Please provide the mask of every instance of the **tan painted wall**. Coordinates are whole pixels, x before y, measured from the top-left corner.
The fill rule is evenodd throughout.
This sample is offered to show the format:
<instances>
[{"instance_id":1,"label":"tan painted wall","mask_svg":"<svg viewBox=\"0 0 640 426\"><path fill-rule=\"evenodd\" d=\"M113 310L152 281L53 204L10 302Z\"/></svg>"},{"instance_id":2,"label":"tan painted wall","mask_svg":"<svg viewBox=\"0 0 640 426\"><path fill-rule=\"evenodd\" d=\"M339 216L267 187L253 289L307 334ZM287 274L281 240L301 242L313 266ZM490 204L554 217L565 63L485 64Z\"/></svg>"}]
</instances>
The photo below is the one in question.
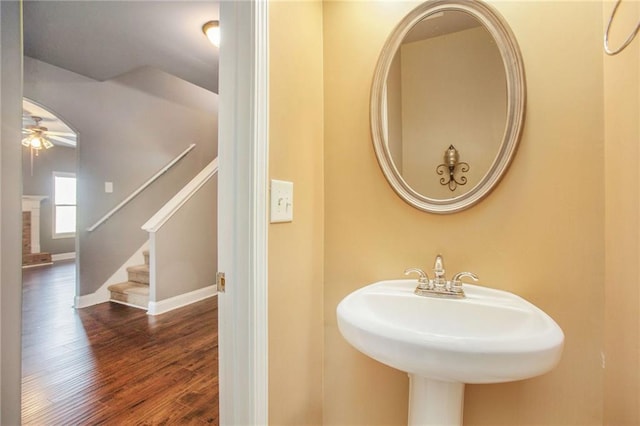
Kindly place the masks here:
<instances>
[{"instance_id":1,"label":"tan painted wall","mask_svg":"<svg viewBox=\"0 0 640 426\"><path fill-rule=\"evenodd\" d=\"M444 199L463 195L479 183L491 166L500 146L505 127L507 101L506 90L506 80L502 58L492 37L482 26L402 45L402 115L403 177L414 190L431 198ZM466 186L459 186L452 192L448 186L441 185L440 181L444 176L436 174L436 168L443 163L444 152L452 144L459 152L461 162L466 162L470 165L468 173L455 175L459 182L464 175L468 180Z\"/></svg>"},{"instance_id":2,"label":"tan painted wall","mask_svg":"<svg viewBox=\"0 0 640 426\"><path fill-rule=\"evenodd\" d=\"M402 126L402 100L401 55L396 54L394 57L389 70L386 82L387 88L386 110L387 122L387 132L386 130L387 143L391 157L399 173L403 173L403 149Z\"/></svg>"},{"instance_id":3,"label":"tan painted wall","mask_svg":"<svg viewBox=\"0 0 640 426\"><path fill-rule=\"evenodd\" d=\"M300 2L273 2L269 3L270 47L270 113L270 152L269 165L271 178L292 181L294 185L294 219L292 223L274 224L269 227L269 413L269 424L274 425L322 425L322 376L323 236L324 217L323 188L323 153L322 4L319 0Z\"/></svg>"},{"instance_id":4,"label":"tan painted wall","mask_svg":"<svg viewBox=\"0 0 640 426\"><path fill-rule=\"evenodd\" d=\"M603 345L604 213L603 81L601 43L602 5L598 2L494 2L512 27L522 49L528 81L528 111L522 142L511 168L495 191L473 209L453 215L435 216L411 208L396 196L385 180L375 160L369 129L369 99L371 78L381 46L393 26L414 4L398 2L324 2L325 162L325 267L324 271L325 361L324 423L328 425L406 425L407 376L371 360L350 347L337 332L335 305L348 293L373 281L400 277L407 266L431 267L435 254L443 253L448 271L471 270L480 276L484 285L513 291L541 307L559 323L566 335L565 353L557 370L539 378L508 384L467 386L465 397L465 425L602 425L603 377L600 358Z\"/></svg>"},{"instance_id":5,"label":"tan painted wall","mask_svg":"<svg viewBox=\"0 0 640 426\"><path fill-rule=\"evenodd\" d=\"M604 425L640 425L640 268L640 246L639 242L640 202L640 39L635 41L621 53L612 57L604 56L605 116L606 245L605 340L606 365L604 395ZM640 2L623 2L616 16L610 35L611 46L617 49L640 18ZM604 25L606 25L614 2L604 2Z\"/></svg>"}]
</instances>

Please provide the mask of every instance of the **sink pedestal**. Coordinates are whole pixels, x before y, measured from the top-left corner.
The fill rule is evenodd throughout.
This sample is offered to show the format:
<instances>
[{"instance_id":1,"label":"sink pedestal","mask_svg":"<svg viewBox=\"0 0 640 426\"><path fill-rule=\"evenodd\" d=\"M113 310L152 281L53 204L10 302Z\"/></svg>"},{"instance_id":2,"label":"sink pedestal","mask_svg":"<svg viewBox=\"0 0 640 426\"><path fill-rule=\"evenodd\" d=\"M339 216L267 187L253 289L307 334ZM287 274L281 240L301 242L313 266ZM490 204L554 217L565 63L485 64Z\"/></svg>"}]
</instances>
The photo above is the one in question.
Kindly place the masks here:
<instances>
[{"instance_id":1,"label":"sink pedestal","mask_svg":"<svg viewBox=\"0 0 640 426\"><path fill-rule=\"evenodd\" d=\"M352 292L341 301L337 308L338 327L343 337L357 349L374 359L410 375L409 425L448 426L461 426L463 414L464 382L477 384L516 381L544 374L557 365L562 352L564 336L559 326L545 313L527 301L511 293L490 288L464 284L466 298L458 300L415 295L416 282L409 280L394 280L375 283Z\"/></svg>"},{"instance_id":2,"label":"sink pedestal","mask_svg":"<svg viewBox=\"0 0 640 426\"><path fill-rule=\"evenodd\" d=\"M440 381L419 376L413 374L409 374L410 381L409 404L409 426L426 426L431 425L436 426L462 426L464 385L465 384L461 383Z\"/></svg>"}]
</instances>

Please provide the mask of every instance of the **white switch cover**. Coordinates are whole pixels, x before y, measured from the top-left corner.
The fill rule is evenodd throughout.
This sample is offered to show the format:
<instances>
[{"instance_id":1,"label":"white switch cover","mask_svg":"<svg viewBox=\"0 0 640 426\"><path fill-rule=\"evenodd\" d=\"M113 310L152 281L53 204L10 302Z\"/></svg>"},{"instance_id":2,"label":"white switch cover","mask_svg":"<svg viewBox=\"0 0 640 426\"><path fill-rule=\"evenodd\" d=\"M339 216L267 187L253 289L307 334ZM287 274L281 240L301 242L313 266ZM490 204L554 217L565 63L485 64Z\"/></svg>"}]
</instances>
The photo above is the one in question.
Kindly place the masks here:
<instances>
[{"instance_id":1,"label":"white switch cover","mask_svg":"<svg viewBox=\"0 0 640 426\"><path fill-rule=\"evenodd\" d=\"M113 183L111 182L105 182L105 193L112 193L113 191Z\"/></svg>"},{"instance_id":2,"label":"white switch cover","mask_svg":"<svg viewBox=\"0 0 640 426\"><path fill-rule=\"evenodd\" d=\"M293 218L293 183L291 182L276 180L271 180L270 221L273 223L292 222Z\"/></svg>"}]
</instances>

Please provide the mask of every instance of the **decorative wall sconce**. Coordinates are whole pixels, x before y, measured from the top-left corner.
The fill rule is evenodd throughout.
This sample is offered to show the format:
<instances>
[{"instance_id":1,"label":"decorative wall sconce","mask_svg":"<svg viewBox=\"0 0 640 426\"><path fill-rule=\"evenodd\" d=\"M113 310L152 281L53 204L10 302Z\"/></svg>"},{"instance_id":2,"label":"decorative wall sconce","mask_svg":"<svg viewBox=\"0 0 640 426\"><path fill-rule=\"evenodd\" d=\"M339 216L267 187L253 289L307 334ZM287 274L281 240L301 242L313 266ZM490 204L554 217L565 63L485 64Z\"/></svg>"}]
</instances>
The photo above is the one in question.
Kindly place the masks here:
<instances>
[{"instance_id":1,"label":"decorative wall sconce","mask_svg":"<svg viewBox=\"0 0 640 426\"><path fill-rule=\"evenodd\" d=\"M444 157L444 163L437 166L436 170L438 175L445 175L448 171L448 179L447 176L440 178L441 185L447 185L451 191L454 191L458 185L465 185L468 179L464 176L460 176L456 180L456 173L463 174L469 171L470 167L466 162L459 162L459 153L453 145L451 145L445 152Z\"/></svg>"}]
</instances>

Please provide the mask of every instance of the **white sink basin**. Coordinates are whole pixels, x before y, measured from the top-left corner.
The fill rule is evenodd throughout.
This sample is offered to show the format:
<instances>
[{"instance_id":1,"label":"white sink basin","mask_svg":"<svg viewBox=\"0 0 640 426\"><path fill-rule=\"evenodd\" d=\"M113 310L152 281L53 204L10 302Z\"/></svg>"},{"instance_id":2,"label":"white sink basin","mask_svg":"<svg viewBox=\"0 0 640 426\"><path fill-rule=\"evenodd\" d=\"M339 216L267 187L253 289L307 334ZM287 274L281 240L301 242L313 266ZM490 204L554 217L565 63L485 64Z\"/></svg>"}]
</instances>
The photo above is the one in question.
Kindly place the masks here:
<instances>
[{"instance_id":1,"label":"white sink basin","mask_svg":"<svg viewBox=\"0 0 640 426\"><path fill-rule=\"evenodd\" d=\"M543 374L551 370L560 360L564 338L562 330L546 313L525 300L511 293L479 286L464 284L466 299L449 299L414 295L416 280L394 280L378 282L360 289L346 296L337 307L338 327L346 340L357 349L374 359L387 365L409 373L414 387L415 378L428 379L420 386L432 389L431 393L443 393L442 389L433 388L435 382L444 382L437 385L448 387L447 383L461 384L452 393L459 393L459 401L453 401L459 412L452 419L448 413L432 424L456 424L461 421L463 383L493 383L520 380ZM414 418L414 424L429 422L423 418ZM440 401L437 405L442 405L447 401Z\"/></svg>"},{"instance_id":2,"label":"white sink basin","mask_svg":"<svg viewBox=\"0 0 640 426\"><path fill-rule=\"evenodd\" d=\"M337 308L339 329L346 340L363 353L385 364L406 372L441 380L468 383L493 383L525 379L546 373L558 363L562 350L564 336L559 326L544 312L522 298L507 292L474 285L464 285L466 299L452 299L418 296L413 293L416 285L415 279L378 282L357 290L343 299Z\"/></svg>"}]
</instances>

